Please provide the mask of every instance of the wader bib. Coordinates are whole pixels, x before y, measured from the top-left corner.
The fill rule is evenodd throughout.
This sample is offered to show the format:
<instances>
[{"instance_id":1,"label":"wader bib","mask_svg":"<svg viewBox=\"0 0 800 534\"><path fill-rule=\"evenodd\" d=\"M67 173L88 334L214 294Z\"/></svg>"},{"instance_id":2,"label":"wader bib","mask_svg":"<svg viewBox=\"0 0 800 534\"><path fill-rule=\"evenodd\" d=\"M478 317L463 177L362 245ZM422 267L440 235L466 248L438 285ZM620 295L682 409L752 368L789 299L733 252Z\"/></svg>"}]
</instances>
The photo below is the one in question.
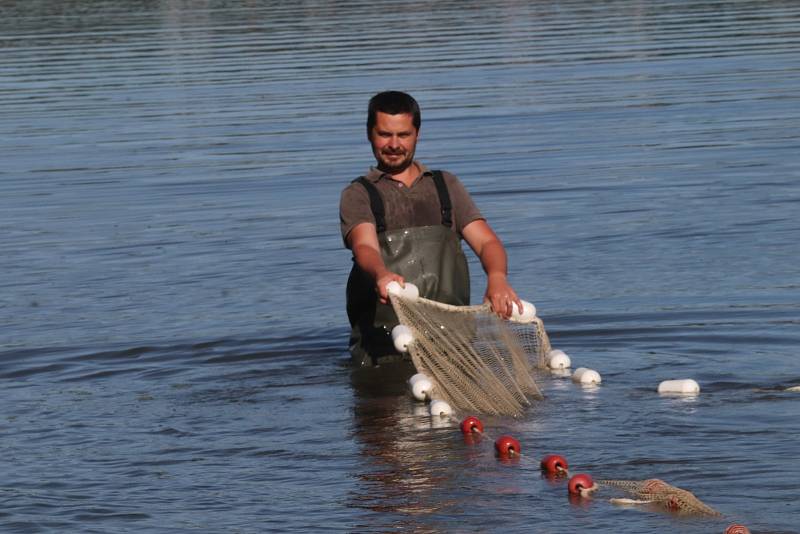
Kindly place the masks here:
<instances>
[{"instance_id":1,"label":"wader bib","mask_svg":"<svg viewBox=\"0 0 800 534\"><path fill-rule=\"evenodd\" d=\"M419 288L420 296L452 305L468 305L470 293L468 265L457 233L452 227L452 208L448 191L440 171L434 171L433 176L441 205L442 221L441 225L413 227L386 231L383 202L376 187L363 177L355 180L363 185L369 194L372 212L375 218L381 255L387 269L404 277L406 283L413 283ZM395 349L391 337L391 329L399 323L391 305L380 303L374 287L374 281L354 263L347 284L347 313L351 325L350 350L355 364L362 365L376 365L384 362L397 361L403 358Z\"/></svg>"}]
</instances>

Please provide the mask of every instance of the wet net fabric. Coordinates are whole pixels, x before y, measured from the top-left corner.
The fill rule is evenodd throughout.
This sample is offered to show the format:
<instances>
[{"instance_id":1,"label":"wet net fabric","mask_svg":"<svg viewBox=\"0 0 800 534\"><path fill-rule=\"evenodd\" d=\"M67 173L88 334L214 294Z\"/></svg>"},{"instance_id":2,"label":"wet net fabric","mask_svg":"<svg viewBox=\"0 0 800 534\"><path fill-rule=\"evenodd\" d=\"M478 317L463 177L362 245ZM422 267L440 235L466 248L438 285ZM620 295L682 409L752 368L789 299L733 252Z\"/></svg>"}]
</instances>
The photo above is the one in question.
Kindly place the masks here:
<instances>
[{"instance_id":1,"label":"wet net fabric","mask_svg":"<svg viewBox=\"0 0 800 534\"><path fill-rule=\"evenodd\" d=\"M488 304L477 306L453 306L422 298L410 299L393 295L390 301L401 323L410 328L414 340L409 346L409 352L417 371L426 375L433 381L435 396L449 403L454 409L486 414L520 416L530 403L530 398L542 398L541 393L534 380L533 371L535 367L544 367L546 354L551 349L542 322L537 317L529 324L512 323L495 315Z\"/></svg>"},{"instance_id":2,"label":"wet net fabric","mask_svg":"<svg viewBox=\"0 0 800 534\"><path fill-rule=\"evenodd\" d=\"M650 503L659 505L670 511L683 514L719 517L721 514L698 499L695 495L688 491L671 485L659 479L649 479L644 481L624 480L601 480L596 482L600 485L617 488L634 497L642 503Z\"/></svg>"}]
</instances>

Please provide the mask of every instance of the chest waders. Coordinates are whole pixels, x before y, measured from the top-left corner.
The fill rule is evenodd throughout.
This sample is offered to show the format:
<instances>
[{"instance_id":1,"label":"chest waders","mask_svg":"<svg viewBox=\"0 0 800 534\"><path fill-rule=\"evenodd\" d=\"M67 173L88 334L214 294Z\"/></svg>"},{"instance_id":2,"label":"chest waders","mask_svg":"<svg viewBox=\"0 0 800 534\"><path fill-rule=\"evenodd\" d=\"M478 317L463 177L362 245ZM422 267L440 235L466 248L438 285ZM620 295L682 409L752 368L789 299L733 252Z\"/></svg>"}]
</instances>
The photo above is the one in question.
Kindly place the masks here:
<instances>
[{"instance_id":1,"label":"chest waders","mask_svg":"<svg viewBox=\"0 0 800 534\"><path fill-rule=\"evenodd\" d=\"M453 305L468 305L470 293L468 265L457 233L452 227L452 207L449 194L441 172L434 170L433 175L441 208L442 220L440 225L412 227L386 231L383 201L375 185L362 177L356 180L366 188L370 198L371 209L375 218L379 244L382 258L387 269L403 276L406 282L416 284L422 297ZM402 359L393 346L390 330L399 323L391 305L380 303L375 288L374 281L354 263L347 284L347 312L351 326L350 349L355 363L362 365L373 365Z\"/></svg>"}]
</instances>

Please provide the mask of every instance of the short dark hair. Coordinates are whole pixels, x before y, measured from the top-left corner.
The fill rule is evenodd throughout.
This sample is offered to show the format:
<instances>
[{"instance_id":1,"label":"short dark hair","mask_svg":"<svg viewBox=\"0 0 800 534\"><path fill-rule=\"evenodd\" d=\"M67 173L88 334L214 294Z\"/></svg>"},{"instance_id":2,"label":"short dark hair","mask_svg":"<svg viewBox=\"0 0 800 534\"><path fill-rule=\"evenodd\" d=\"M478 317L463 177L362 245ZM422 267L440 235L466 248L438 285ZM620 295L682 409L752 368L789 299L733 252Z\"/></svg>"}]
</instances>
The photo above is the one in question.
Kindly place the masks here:
<instances>
[{"instance_id":1,"label":"short dark hair","mask_svg":"<svg viewBox=\"0 0 800 534\"><path fill-rule=\"evenodd\" d=\"M370 99L368 108L367 129L367 134L369 135L376 122L376 117L378 112L386 113L391 115L404 114L411 114L413 125L418 132L421 125L421 115L419 106L417 102L413 97L406 93L398 91L385 91L375 95Z\"/></svg>"}]
</instances>

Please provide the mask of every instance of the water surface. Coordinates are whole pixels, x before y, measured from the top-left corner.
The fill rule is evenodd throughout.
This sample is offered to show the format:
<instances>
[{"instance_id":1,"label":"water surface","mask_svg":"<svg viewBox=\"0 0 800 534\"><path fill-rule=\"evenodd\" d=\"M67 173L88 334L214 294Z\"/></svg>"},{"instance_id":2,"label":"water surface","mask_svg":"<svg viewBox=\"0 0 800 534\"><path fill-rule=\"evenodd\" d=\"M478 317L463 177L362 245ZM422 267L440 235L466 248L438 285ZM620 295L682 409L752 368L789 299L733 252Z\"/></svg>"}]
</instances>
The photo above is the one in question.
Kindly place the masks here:
<instances>
[{"instance_id":1,"label":"water surface","mask_svg":"<svg viewBox=\"0 0 800 534\"><path fill-rule=\"evenodd\" d=\"M333 531L722 532L728 522L741 521L755 532L798 533L799 397L783 389L800 383L799 349L800 9L794 2L507 2L491 6L478 3L281 2L75 1L0 2L0 381L2 530L20 532ZM430 419L399 384L369 387L347 367L344 283L351 262L338 234L338 192L373 161L364 134L366 101L378 90L410 90L424 108L419 159L458 174L508 248L511 280L520 295L536 304L555 345L605 377L601 388L584 390L561 378L541 377L546 399L520 420L487 418L489 434L514 433L528 454L516 465L497 462L489 440L468 446L452 423ZM536 460L549 451L565 454L575 469L602 478L660 478L690 490L726 516L719 521L616 508L603 499L570 504L563 484L541 479ZM654 393L659 380L686 377L698 379L703 393L692 399L660 398ZM473 300L480 300L484 282L473 260Z\"/></svg>"}]
</instances>

